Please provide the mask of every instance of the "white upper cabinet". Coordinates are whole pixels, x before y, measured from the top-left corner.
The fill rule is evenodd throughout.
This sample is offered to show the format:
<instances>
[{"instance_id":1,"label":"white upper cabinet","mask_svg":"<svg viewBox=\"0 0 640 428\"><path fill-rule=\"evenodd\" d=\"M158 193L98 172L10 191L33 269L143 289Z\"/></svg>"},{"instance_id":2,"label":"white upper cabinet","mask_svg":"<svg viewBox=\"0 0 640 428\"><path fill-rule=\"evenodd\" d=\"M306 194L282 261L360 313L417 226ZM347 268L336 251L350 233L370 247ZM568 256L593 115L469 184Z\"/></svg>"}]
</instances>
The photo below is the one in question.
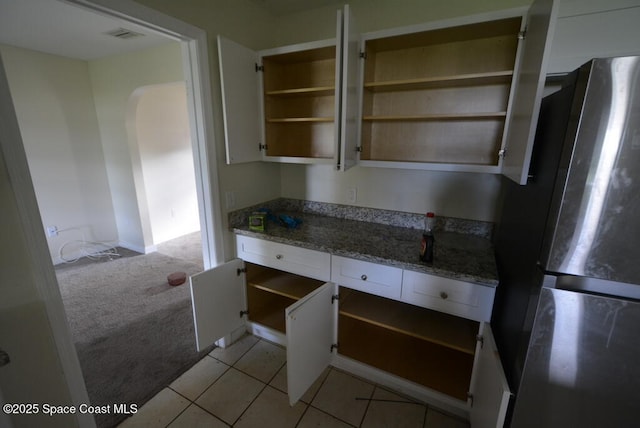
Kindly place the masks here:
<instances>
[{"instance_id":1,"label":"white upper cabinet","mask_svg":"<svg viewBox=\"0 0 640 428\"><path fill-rule=\"evenodd\" d=\"M341 97L340 134L340 170L345 171L357 163L358 129L359 69L360 34L357 29L356 21L348 5L344 5L343 18L343 33Z\"/></svg>"},{"instance_id":2,"label":"white upper cabinet","mask_svg":"<svg viewBox=\"0 0 640 428\"><path fill-rule=\"evenodd\" d=\"M223 106L226 155L228 164L251 162L261 160L262 156L259 145L262 140L262 133L257 118L261 117L260 98L260 86L257 72L258 56L256 52L225 38L218 36L218 47Z\"/></svg>"},{"instance_id":3,"label":"white upper cabinet","mask_svg":"<svg viewBox=\"0 0 640 428\"><path fill-rule=\"evenodd\" d=\"M349 5L337 11L335 39L296 45L256 52L220 37L218 41L228 164L261 160L278 162L331 164L343 172L354 165L431 170L501 173L520 183L526 182L557 9L556 0L535 0L529 9L514 9L427 23L408 27L359 34Z\"/></svg>"},{"instance_id":4,"label":"white upper cabinet","mask_svg":"<svg viewBox=\"0 0 640 428\"><path fill-rule=\"evenodd\" d=\"M340 153L339 146L340 137L342 13L338 10L335 39L295 45L256 52L218 36L227 157L227 163L240 163L258 160L300 163L326 163L338 166Z\"/></svg>"},{"instance_id":5,"label":"white upper cabinet","mask_svg":"<svg viewBox=\"0 0 640 428\"><path fill-rule=\"evenodd\" d=\"M359 146L359 164L365 166L498 173L503 171L503 152L513 159L518 152L517 143L530 141L516 132L521 128L534 130L540 101L530 98L541 91L544 80L544 61L553 5L553 0L536 0L529 15L522 9L501 11L402 28L363 34L361 45L361 84ZM515 117L518 126L510 125Z\"/></svg>"},{"instance_id":6,"label":"white upper cabinet","mask_svg":"<svg viewBox=\"0 0 640 428\"><path fill-rule=\"evenodd\" d=\"M536 0L531 6L527 17L526 34L522 42L521 52L517 66L517 73L514 80L514 93L510 116L510 123L506 130L505 153L503 168L503 174L512 180L520 184L526 184L544 86L547 66L550 55L550 47L557 17L558 2L554 0Z\"/></svg>"}]
</instances>

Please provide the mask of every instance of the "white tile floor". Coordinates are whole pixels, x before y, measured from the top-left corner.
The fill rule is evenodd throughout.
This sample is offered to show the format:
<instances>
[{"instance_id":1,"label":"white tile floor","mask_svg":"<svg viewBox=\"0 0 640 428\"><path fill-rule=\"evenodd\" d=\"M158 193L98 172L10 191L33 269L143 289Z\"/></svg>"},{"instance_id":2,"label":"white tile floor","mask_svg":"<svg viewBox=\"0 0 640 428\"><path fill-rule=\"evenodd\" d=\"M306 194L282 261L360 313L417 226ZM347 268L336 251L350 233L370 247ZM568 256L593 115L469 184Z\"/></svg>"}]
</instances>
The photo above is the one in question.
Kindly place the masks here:
<instances>
[{"instance_id":1,"label":"white tile floor","mask_svg":"<svg viewBox=\"0 0 640 428\"><path fill-rule=\"evenodd\" d=\"M290 407L286 393L286 351L281 347L253 336L246 336L227 349L217 348L148 402L133 416L123 422L120 427L251 427L324 427L402 427L463 428L468 427L468 422L444 414L421 403L417 403L374 384L367 382L334 368L329 368L297 405Z\"/></svg>"}]
</instances>

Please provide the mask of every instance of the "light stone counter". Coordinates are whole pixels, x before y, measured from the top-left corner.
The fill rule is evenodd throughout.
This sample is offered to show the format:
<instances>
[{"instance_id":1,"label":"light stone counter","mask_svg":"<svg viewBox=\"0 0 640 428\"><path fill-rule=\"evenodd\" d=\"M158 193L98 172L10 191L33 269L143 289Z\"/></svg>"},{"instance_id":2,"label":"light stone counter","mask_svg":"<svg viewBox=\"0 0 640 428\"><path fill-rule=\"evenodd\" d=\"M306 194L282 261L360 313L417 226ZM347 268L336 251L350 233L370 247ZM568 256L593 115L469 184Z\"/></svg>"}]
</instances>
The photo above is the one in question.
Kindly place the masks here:
<instances>
[{"instance_id":1,"label":"light stone counter","mask_svg":"<svg viewBox=\"0 0 640 428\"><path fill-rule=\"evenodd\" d=\"M419 253L423 215L287 199L280 199L229 214L229 225L235 233L329 253L335 255L357 259L494 287L499 283L493 248L490 239L493 224L489 223L438 217L436 221L434 262L430 265L419 261ZM260 207L270 209L273 217L283 214L300 219L301 223L297 228L289 229L272 220L268 221L265 233L249 230L248 215Z\"/></svg>"}]
</instances>

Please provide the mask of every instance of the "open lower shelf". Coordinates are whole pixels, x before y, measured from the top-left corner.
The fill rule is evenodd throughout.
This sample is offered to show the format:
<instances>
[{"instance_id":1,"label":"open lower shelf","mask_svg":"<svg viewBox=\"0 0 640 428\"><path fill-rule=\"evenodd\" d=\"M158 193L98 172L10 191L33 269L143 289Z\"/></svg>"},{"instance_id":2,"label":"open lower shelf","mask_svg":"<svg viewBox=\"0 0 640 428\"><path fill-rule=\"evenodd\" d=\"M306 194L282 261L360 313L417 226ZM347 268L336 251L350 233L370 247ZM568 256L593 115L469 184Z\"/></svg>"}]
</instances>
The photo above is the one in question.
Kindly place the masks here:
<instances>
[{"instance_id":1,"label":"open lower shelf","mask_svg":"<svg viewBox=\"0 0 640 428\"><path fill-rule=\"evenodd\" d=\"M384 328L379 327L363 321L346 316L340 315L338 323L338 353L345 356L456 398L462 400L467 400L473 366L474 356L448 348L411 336Z\"/></svg>"},{"instance_id":2,"label":"open lower shelf","mask_svg":"<svg viewBox=\"0 0 640 428\"><path fill-rule=\"evenodd\" d=\"M475 352L476 338L479 326L477 322L435 311L344 288L340 289L340 315L346 318L352 318L385 329L428 342L473 356Z\"/></svg>"},{"instance_id":3,"label":"open lower shelf","mask_svg":"<svg viewBox=\"0 0 640 428\"><path fill-rule=\"evenodd\" d=\"M510 83L513 76L513 70L502 71L479 73L455 75L436 77L430 77L409 79L368 82L364 84L365 89L376 92L383 91L394 91L415 90L437 88L443 88L460 86L479 85L490 85Z\"/></svg>"},{"instance_id":4,"label":"open lower shelf","mask_svg":"<svg viewBox=\"0 0 640 428\"><path fill-rule=\"evenodd\" d=\"M249 316L249 320L281 332L286 333L285 309L298 300L322 285L323 281L313 279L257 265L246 263L247 269L247 297Z\"/></svg>"},{"instance_id":5,"label":"open lower shelf","mask_svg":"<svg viewBox=\"0 0 640 428\"><path fill-rule=\"evenodd\" d=\"M295 302L295 300L275 294L269 293L254 287L249 286L247 290L248 313L248 319L252 321L278 331L282 333L286 333L285 308Z\"/></svg>"},{"instance_id":6,"label":"open lower shelf","mask_svg":"<svg viewBox=\"0 0 640 428\"><path fill-rule=\"evenodd\" d=\"M324 283L321 281L289 273L267 268L258 266L248 268L248 270L255 269L259 269L259 273L254 276L246 279L249 286L271 293L297 300L308 294Z\"/></svg>"}]
</instances>

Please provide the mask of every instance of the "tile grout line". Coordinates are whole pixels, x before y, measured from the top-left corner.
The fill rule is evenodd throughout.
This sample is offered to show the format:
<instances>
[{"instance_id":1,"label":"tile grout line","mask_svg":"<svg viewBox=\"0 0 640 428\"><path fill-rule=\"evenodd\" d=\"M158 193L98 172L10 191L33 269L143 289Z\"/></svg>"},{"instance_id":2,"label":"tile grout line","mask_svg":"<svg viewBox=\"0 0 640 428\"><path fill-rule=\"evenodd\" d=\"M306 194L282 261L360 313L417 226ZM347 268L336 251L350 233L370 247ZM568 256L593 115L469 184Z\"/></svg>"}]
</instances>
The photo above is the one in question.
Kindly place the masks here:
<instances>
[{"instance_id":1,"label":"tile grout line","mask_svg":"<svg viewBox=\"0 0 640 428\"><path fill-rule=\"evenodd\" d=\"M361 427L364 422L365 419L370 406L373 399L373 397L378 386L377 384L373 384L374 387L373 387L371 392L367 404L366 402L365 410L362 415L360 422L357 427Z\"/></svg>"},{"instance_id":2,"label":"tile grout line","mask_svg":"<svg viewBox=\"0 0 640 428\"><path fill-rule=\"evenodd\" d=\"M268 386L269 385L265 384L261 381L259 382L263 383L263 387L260 391L235 420L231 425L231 427L235 426L235 425L255 402ZM242 373L244 373L242 371L238 370Z\"/></svg>"},{"instance_id":3,"label":"tile grout line","mask_svg":"<svg viewBox=\"0 0 640 428\"><path fill-rule=\"evenodd\" d=\"M319 387L313 395L310 400L309 403L304 403L307 404L307 405L305 409L300 418L294 427L298 427L301 422L308 411L311 407L322 412L322 410L318 409L314 406L312 404L317 395L329 376L330 371L333 369L331 366L328 366L329 371L322 381ZM331 416L335 418L335 416L331 415L329 416ZM328 414L329 413L323 412L324 413Z\"/></svg>"},{"instance_id":4,"label":"tile grout line","mask_svg":"<svg viewBox=\"0 0 640 428\"><path fill-rule=\"evenodd\" d=\"M177 419L192 405L194 405L201 409L210 415L226 424L226 422L207 410L196 403L196 400L200 398L203 394L230 370L237 362L257 344L261 340L259 340L254 343L243 353L234 361L233 365L230 365L224 361L221 360L214 357L208 353L202 359L209 357L223 364L227 367L221 375L219 376L209 385L193 400L192 400L174 389L169 385L165 387L172 391L189 402L189 404L180 412L167 424L165 428L167 427ZM193 368L193 366L181 373L183 374L187 372ZM244 374L251 376L242 371L236 368L236 370ZM260 393L265 389L263 388ZM263 383L261 380L257 379L258 380ZM255 379L253 376L250 377ZM236 420L234 423L238 421Z\"/></svg>"},{"instance_id":5,"label":"tile grout line","mask_svg":"<svg viewBox=\"0 0 640 428\"><path fill-rule=\"evenodd\" d=\"M231 366L229 366L225 363L212 357L208 353L203 359L207 357L211 358L222 363L227 367L221 375L219 376L209 385L193 400L187 397L178 391L174 389L169 384L166 388L174 392L188 401L190 403L182 411L167 424L165 428L169 427L172 423L178 419L191 405L195 405L220 421L220 418L198 405L195 401L201 396L226 373L227 373ZM183 373L183 374L187 372L193 368L193 366L188 370Z\"/></svg>"}]
</instances>

